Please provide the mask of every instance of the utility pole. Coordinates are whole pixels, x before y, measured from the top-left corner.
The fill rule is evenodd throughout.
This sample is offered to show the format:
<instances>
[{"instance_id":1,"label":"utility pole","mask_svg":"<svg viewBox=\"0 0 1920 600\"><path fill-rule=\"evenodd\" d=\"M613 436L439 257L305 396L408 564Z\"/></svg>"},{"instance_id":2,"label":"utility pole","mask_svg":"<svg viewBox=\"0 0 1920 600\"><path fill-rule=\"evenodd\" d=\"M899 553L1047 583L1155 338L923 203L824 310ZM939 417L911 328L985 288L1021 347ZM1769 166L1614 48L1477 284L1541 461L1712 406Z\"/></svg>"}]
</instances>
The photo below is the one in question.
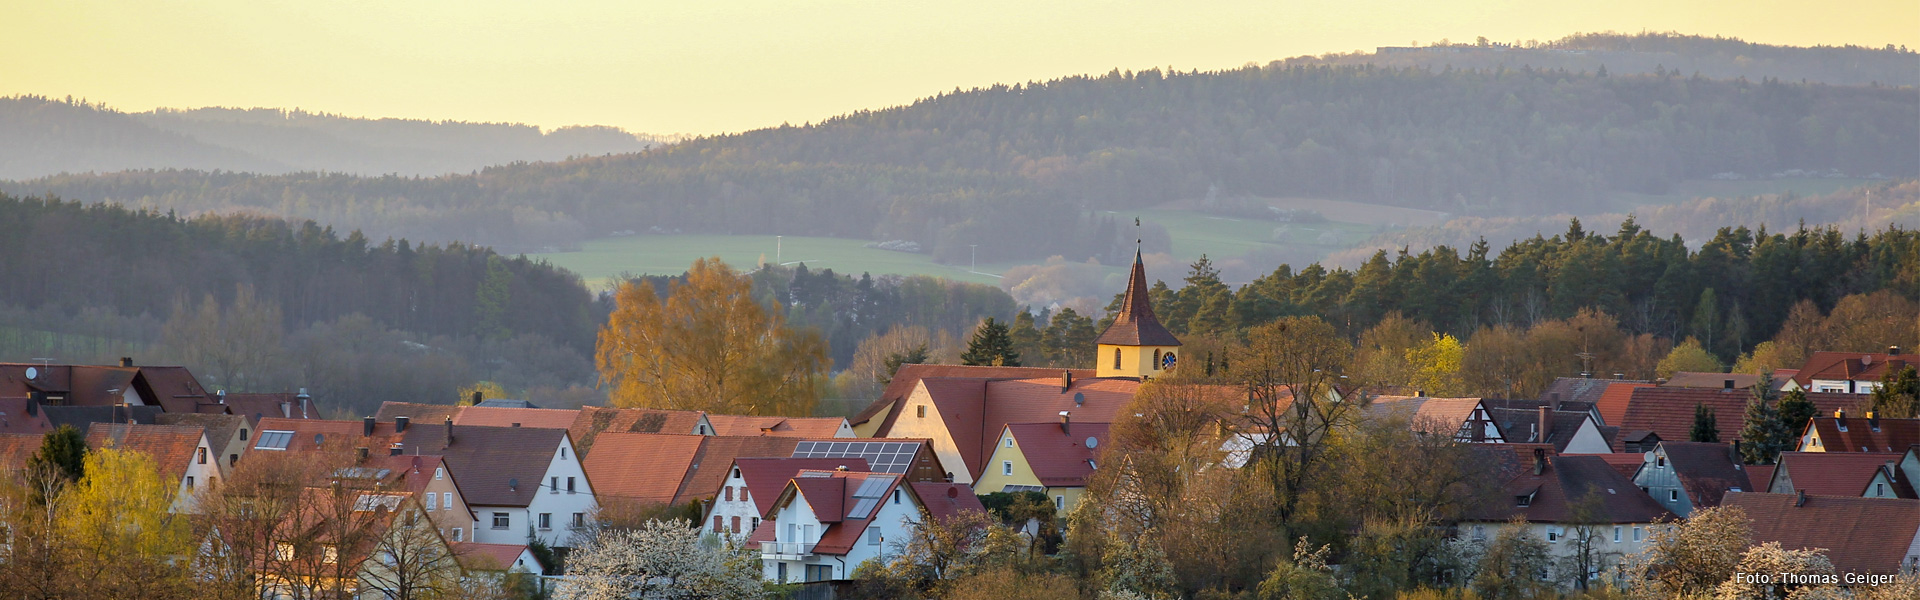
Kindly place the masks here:
<instances>
[{"instance_id":1,"label":"utility pole","mask_svg":"<svg viewBox=\"0 0 1920 600\"><path fill-rule=\"evenodd\" d=\"M776 235L776 266L782 263L782 256L783 236Z\"/></svg>"},{"instance_id":2,"label":"utility pole","mask_svg":"<svg viewBox=\"0 0 1920 600\"><path fill-rule=\"evenodd\" d=\"M970 244L970 273L977 273L977 244Z\"/></svg>"}]
</instances>

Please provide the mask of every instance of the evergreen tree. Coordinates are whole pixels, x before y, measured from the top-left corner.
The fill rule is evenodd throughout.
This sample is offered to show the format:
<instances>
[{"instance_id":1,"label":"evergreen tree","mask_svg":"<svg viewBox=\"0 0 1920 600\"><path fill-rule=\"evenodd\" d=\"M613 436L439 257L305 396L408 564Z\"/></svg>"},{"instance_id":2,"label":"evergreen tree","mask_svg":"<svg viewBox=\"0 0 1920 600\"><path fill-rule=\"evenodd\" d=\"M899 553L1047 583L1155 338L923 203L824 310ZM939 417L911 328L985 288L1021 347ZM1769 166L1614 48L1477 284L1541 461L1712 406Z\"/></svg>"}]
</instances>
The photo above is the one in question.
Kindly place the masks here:
<instances>
[{"instance_id":1,"label":"evergreen tree","mask_svg":"<svg viewBox=\"0 0 1920 600\"><path fill-rule=\"evenodd\" d=\"M1794 435L1781 419L1777 404L1777 394L1772 388L1773 379L1766 376L1752 388L1752 397L1746 408L1744 426L1740 434L1742 457L1749 464L1773 464L1779 454L1791 445Z\"/></svg>"},{"instance_id":2,"label":"evergreen tree","mask_svg":"<svg viewBox=\"0 0 1920 600\"><path fill-rule=\"evenodd\" d=\"M1914 366L1909 365L1898 371L1889 370L1882 378L1879 386L1873 392L1869 401L1869 409L1881 418L1914 419L1920 412L1920 374Z\"/></svg>"},{"instance_id":3,"label":"evergreen tree","mask_svg":"<svg viewBox=\"0 0 1920 600\"><path fill-rule=\"evenodd\" d=\"M77 429L70 425L63 425L44 436L41 448L29 458L28 467L31 471L50 470L70 483L81 481L84 474L85 457L88 450L84 437Z\"/></svg>"},{"instance_id":4,"label":"evergreen tree","mask_svg":"<svg viewBox=\"0 0 1920 600\"><path fill-rule=\"evenodd\" d=\"M1697 404L1694 424L1690 433L1690 441L1714 443L1718 442L1717 422L1713 410L1701 404Z\"/></svg>"},{"instance_id":5,"label":"evergreen tree","mask_svg":"<svg viewBox=\"0 0 1920 600\"><path fill-rule=\"evenodd\" d=\"M1781 398L1777 408L1780 420L1791 436L1797 437L1804 432L1807 424L1816 414L1816 408L1806 396L1805 391L1796 389L1788 392Z\"/></svg>"},{"instance_id":6,"label":"evergreen tree","mask_svg":"<svg viewBox=\"0 0 1920 600\"><path fill-rule=\"evenodd\" d=\"M977 366L1020 366L1020 354L1015 350L1013 340L1006 325L988 316L976 331L969 342L967 351L961 356L963 364Z\"/></svg>"},{"instance_id":7,"label":"evergreen tree","mask_svg":"<svg viewBox=\"0 0 1920 600\"><path fill-rule=\"evenodd\" d=\"M1021 356L1028 357L1031 362L1044 362L1046 357L1043 347L1043 333L1037 328L1035 316L1029 312L1022 310L1016 314L1010 332L1014 350Z\"/></svg>"},{"instance_id":8,"label":"evergreen tree","mask_svg":"<svg viewBox=\"0 0 1920 600\"><path fill-rule=\"evenodd\" d=\"M905 364L925 364L929 359L929 353L927 345L921 344L905 352L891 354L884 361L886 372L886 379L882 383L890 382L891 378L895 375L901 366Z\"/></svg>"}]
</instances>

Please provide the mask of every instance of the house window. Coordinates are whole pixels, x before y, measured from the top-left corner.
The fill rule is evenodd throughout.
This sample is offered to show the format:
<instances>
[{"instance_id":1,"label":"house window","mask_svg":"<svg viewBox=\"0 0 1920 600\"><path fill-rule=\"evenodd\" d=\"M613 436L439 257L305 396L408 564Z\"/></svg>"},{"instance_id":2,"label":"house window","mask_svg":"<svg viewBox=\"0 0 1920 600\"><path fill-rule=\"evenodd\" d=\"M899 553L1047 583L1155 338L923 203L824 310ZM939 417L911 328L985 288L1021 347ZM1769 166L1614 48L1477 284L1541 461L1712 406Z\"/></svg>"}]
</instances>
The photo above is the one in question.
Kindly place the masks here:
<instances>
[{"instance_id":1,"label":"house window","mask_svg":"<svg viewBox=\"0 0 1920 600\"><path fill-rule=\"evenodd\" d=\"M1670 493L1670 501L1678 501L1678 493L1677 489L1675 490L1670 490L1669 495Z\"/></svg>"},{"instance_id":2,"label":"house window","mask_svg":"<svg viewBox=\"0 0 1920 600\"><path fill-rule=\"evenodd\" d=\"M1531 502L1531 495L1523 495L1521 496L1516 496L1516 505L1519 507L1529 507Z\"/></svg>"},{"instance_id":3,"label":"house window","mask_svg":"<svg viewBox=\"0 0 1920 600\"><path fill-rule=\"evenodd\" d=\"M259 438L255 450L287 450L293 435L293 431L263 431L262 436Z\"/></svg>"},{"instance_id":4,"label":"house window","mask_svg":"<svg viewBox=\"0 0 1920 600\"><path fill-rule=\"evenodd\" d=\"M239 439L242 441L248 441L248 430L244 428L240 429Z\"/></svg>"},{"instance_id":5,"label":"house window","mask_svg":"<svg viewBox=\"0 0 1920 600\"><path fill-rule=\"evenodd\" d=\"M1054 499L1056 511L1064 510L1064 495L1056 495Z\"/></svg>"},{"instance_id":6,"label":"house window","mask_svg":"<svg viewBox=\"0 0 1920 600\"><path fill-rule=\"evenodd\" d=\"M436 480L440 480L444 478L444 467L436 467L434 478Z\"/></svg>"},{"instance_id":7,"label":"house window","mask_svg":"<svg viewBox=\"0 0 1920 600\"><path fill-rule=\"evenodd\" d=\"M1122 365L1122 353L1120 348L1115 348L1113 355L1113 369L1120 369Z\"/></svg>"},{"instance_id":8,"label":"house window","mask_svg":"<svg viewBox=\"0 0 1920 600\"><path fill-rule=\"evenodd\" d=\"M193 489L195 486L195 480L193 476L186 476L184 481L185 485L188 489Z\"/></svg>"},{"instance_id":9,"label":"house window","mask_svg":"<svg viewBox=\"0 0 1920 600\"><path fill-rule=\"evenodd\" d=\"M1477 540L1485 540L1485 528L1481 525L1474 525L1472 528L1472 539Z\"/></svg>"},{"instance_id":10,"label":"house window","mask_svg":"<svg viewBox=\"0 0 1920 600\"><path fill-rule=\"evenodd\" d=\"M197 463L202 465L207 464L208 449L203 447L197 449Z\"/></svg>"},{"instance_id":11,"label":"house window","mask_svg":"<svg viewBox=\"0 0 1920 600\"><path fill-rule=\"evenodd\" d=\"M559 480L557 476L550 477L550 482L549 486L551 494L558 494L560 490L559 485Z\"/></svg>"},{"instance_id":12,"label":"house window","mask_svg":"<svg viewBox=\"0 0 1920 600\"><path fill-rule=\"evenodd\" d=\"M925 405L917 405L916 408L916 418L924 418L926 415L926 409Z\"/></svg>"},{"instance_id":13,"label":"house window","mask_svg":"<svg viewBox=\"0 0 1920 600\"><path fill-rule=\"evenodd\" d=\"M452 533L453 531L452 538L454 542L463 541L463 528L453 528Z\"/></svg>"},{"instance_id":14,"label":"house window","mask_svg":"<svg viewBox=\"0 0 1920 600\"><path fill-rule=\"evenodd\" d=\"M1635 526L1632 530L1632 542L1639 542L1642 540L1643 528L1639 526Z\"/></svg>"},{"instance_id":15,"label":"house window","mask_svg":"<svg viewBox=\"0 0 1920 600\"><path fill-rule=\"evenodd\" d=\"M1012 448L1014 444L1014 440L1010 437L1005 439L1005 447Z\"/></svg>"},{"instance_id":16,"label":"house window","mask_svg":"<svg viewBox=\"0 0 1920 600\"><path fill-rule=\"evenodd\" d=\"M585 519L585 512L576 512L572 514L572 527L576 529L584 528L586 526Z\"/></svg>"},{"instance_id":17,"label":"house window","mask_svg":"<svg viewBox=\"0 0 1920 600\"><path fill-rule=\"evenodd\" d=\"M892 500L895 505L900 504L902 492L899 488L892 491Z\"/></svg>"},{"instance_id":18,"label":"house window","mask_svg":"<svg viewBox=\"0 0 1920 600\"><path fill-rule=\"evenodd\" d=\"M1153 353L1153 361L1149 367L1157 371L1161 361L1161 350L1155 349Z\"/></svg>"},{"instance_id":19,"label":"house window","mask_svg":"<svg viewBox=\"0 0 1920 600\"><path fill-rule=\"evenodd\" d=\"M291 543L277 543L275 549L275 559L281 561L290 561L294 559L295 555L294 547Z\"/></svg>"},{"instance_id":20,"label":"house window","mask_svg":"<svg viewBox=\"0 0 1920 600\"><path fill-rule=\"evenodd\" d=\"M868 530L867 541L868 545L877 546L881 544L882 533L879 527L873 527Z\"/></svg>"},{"instance_id":21,"label":"house window","mask_svg":"<svg viewBox=\"0 0 1920 600\"><path fill-rule=\"evenodd\" d=\"M452 510L455 505L452 492L442 492L443 505L449 510Z\"/></svg>"},{"instance_id":22,"label":"house window","mask_svg":"<svg viewBox=\"0 0 1920 600\"><path fill-rule=\"evenodd\" d=\"M323 564L334 564L338 562L338 551L336 547L332 545L323 545L322 549L323 555Z\"/></svg>"},{"instance_id":23,"label":"house window","mask_svg":"<svg viewBox=\"0 0 1920 600\"><path fill-rule=\"evenodd\" d=\"M430 493L425 495L425 510L429 511L433 511L437 510L437 495Z\"/></svg>"},{"instance_id":24,"label":"house window","mask_svg":"<svg viewBox=\"0 0 1920 600\"><path fill-rule=\"evenodd\" d=\"M1013 466L1011 461L1003 461L1003 475L1007 476L1011 476L1013 473Z\"/></svg>"},{"instance_id":25,"label":"house window","mask_svg":"<svg viewBox=\"0 0 1920 600\"><path fill-rule=\"evenodd\" d=\"M538 513L538 528L541 530L551 530L551 513Z\"/></svg>"},{"instance_id":26,"label":"house window","mask_svg":"<svg viewBox=\"0 0 1920 600\"><path fill-rule=\"evenodd\" d=\"M742 531L740 527L740 516L734 516L730 518L730 531L736 533L741 533Z\"/></svg>"},{"instance_id":27,"label":"house window","mask_svg":"<svg viewBox=\"0 0 1920 600\"><path fill-rule=\"evenodd\" d=\"M510 525L510 520L509 513L503 512L494 512L492 515L492 529L507 529Z\"/></svg>"},{"instance_id":28,"label":"house window","mask_svg":"<svg viewBox=\"0 0 1920 600\"><path fill-rule=\"evenodd\" d=\"M809 582L826 581L833 579L833 569L832 565L810 565L804 565L805 571L805 581Z\"/></svg>"},{"instance_id":29,"label":"house window","mask_svg":"<svg viewBox=\"0 0 1920 600\"><path fill-rule=\"evenodd\" d=\"M567 448L563 447L559 448L560 458L563 460L567 460L568 458Z\"/></svg>"},{"instance_id":30,"label":"house window","mask_svg":"<svg viewBox=\"0 0 1920 600\"><path fill-rule=\"evenodd\" d=\"M734 488L733 486L726 486L724 489L724 500L729 502L734 500L733 496Z\"/></svg>"},{"instance_id":31,"label":"house window","mask_svg":"<svg viewBox=\"0 0 1920 600\"><path fill-rule=\"evenodd\" d=\"M1547 526L1547 541L1550 543L1558 543L1558 542L1562 536L1562 529L1556 526Z\"/></svg>"},{"instance_id":32,"label":"house window","mask_svg":"<svg viewBox=\"0 0 1920 600\"><path fill-rule=\"evenodd\" d=\"M1622 540L1623 527L1619 526L1615 526L1613 529L1613 543L1620 543Z\"/></svg>"},{"instance_id":33,"label":"house window","mask_svg":"<svg viewBox=\"0 0 1920 600\"><path fill-rule=\"evenodd\" d=\"M577 492L576 487L576 481L575 477L568 477L566 481L566 489L569 494L574 494Z\"/></svg>"},{"instance_id":34,"label":"house window","mask_svg":"<svg viewBox=\"0 0 1920 600\"><path fill-rule=\"evenodd\" d=\"M231 468L237 465L238 454L229 454L229 467Z\"/></svg>"},{"instance_id":35,"label":"house window","mask_svg":"<svg viewBox=\"0 0 1920 600\"><path fill-rule=\"evenodd\" d=\"M750 517L750 528L757 529L758 524L760 521L759 517Z\"/></svg>"},{"instance_id":36,"label":"house window","mask_svg":"<svg viewBox=\"0 0 1920 600\"><path fill-rule=\"evenodd\" d=\"M712 527L715 532L719 533L723 533L726 531L723 525L723 517L719 515L714 515L713 520Z\"/></svg>"},{"instance_id":37,"label":"house window","mask_svg":"<svg viewBox=\"0 0 1920 600\"><path fill-rule=\"evenodd\" d=\"M777 569L777 581L784 583L788 581L788 565L785 561L776 563Z\"/></svg>"},{"instance_id":38,"label":"house window","mask_svg":"<svg viewBox=\"0 0 1920 600\"><path fill-rule=\"evenodd\" d=\"M1664 468L1666 465L1666 457L1662 456L1656 457L1656 464L1657 468Z\"/></svg>"},{"instance_id":39,"label":"house window","mask_svg":"<svg viewBox=\"0 0 1920 600\"><path fill-rule=\"evenodd\" d=\"M1885 484L1881 483L1875 483L1875 496L1885 496Z\"/></svg>"}]
</instances>

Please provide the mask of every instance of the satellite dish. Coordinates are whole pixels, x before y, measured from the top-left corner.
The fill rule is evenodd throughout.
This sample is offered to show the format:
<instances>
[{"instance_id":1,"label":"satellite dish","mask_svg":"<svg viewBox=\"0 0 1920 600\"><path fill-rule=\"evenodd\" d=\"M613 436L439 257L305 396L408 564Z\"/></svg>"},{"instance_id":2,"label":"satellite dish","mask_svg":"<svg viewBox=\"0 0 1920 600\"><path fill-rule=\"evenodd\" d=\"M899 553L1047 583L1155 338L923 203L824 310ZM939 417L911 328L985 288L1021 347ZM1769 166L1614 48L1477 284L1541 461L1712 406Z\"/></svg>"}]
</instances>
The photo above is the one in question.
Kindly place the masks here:
<instances>
[{"instance_id":1,"label":"satellite dish","mask_svg":"<svg viewBox=\"0 0 1920 600\"><path fill-rule=\"evenodd\" d=\"M1093 437L1088 437L1085 441L1086 447L1091 449L1097 447L1098 443L1097 438Z\"/></svg>"},{"instance_id":2,"label":"satellite dish","mask_svg":"<svg viewBox=\"0 0 1920 600\"><path fill-rule=\"evenodd\" d=\"M38 375L38 370L34 367L26 367L25 374L26 378L30 380L37 379Z\"/></svg>"},{"instance_id":3,"label":"satellite dish","mask_svg":"<svg viewBox=\"0 0 1920 600\"><path fill-rule=\"evenodd\" d=\"M1076 406L1080 406L1084 404L1085 398L1083 393L1075 393L1074 398L1074 402Z\"/></svg>"}]
</instances>

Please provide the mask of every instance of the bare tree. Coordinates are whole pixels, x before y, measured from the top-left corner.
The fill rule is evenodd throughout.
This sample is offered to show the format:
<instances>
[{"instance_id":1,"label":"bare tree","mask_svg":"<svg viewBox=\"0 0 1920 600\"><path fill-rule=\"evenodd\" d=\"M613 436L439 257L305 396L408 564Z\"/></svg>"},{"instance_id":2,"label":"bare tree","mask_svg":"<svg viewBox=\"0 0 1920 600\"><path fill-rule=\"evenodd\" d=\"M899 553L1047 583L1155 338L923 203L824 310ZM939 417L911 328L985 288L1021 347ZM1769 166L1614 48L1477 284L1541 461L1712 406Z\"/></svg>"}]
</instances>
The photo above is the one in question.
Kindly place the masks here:
<instances>
[{"instance_id":1,"label":"bare tree","mask_svg":"<svg viewBox=\"0 0 1920 600\"><path fill-rule=\"evenodd\" d=\"M1286 317L1249 331L1246 341L1235 351L1229 375L1246 389L1247 405L1240 433L1255 442L1248 466L1256 471L1273 495L1272 521L1282 528L1290 527L1315 476L1327 460L1336 430L1350 426L1361 407L1361 398L1343 398L1337 384L1351 354L1351 347L1330 325L1315 317Z\"/></svg>"}]
</instances>

